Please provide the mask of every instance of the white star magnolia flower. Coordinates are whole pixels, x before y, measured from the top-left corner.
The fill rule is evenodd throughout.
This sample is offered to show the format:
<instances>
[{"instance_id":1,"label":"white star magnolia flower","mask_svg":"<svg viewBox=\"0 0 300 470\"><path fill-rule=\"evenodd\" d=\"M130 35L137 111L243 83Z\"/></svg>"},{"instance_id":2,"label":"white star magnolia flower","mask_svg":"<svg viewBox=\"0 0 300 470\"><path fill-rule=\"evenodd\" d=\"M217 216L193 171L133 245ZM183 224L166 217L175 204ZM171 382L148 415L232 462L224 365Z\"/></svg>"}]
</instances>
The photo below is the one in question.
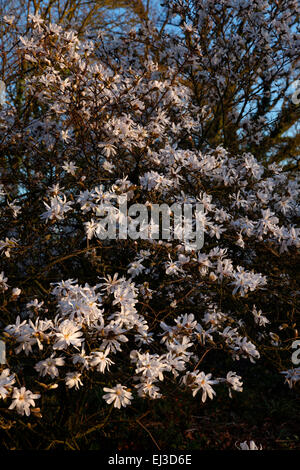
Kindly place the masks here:
<instances>
[{"instance_id":1,"label":"white star magnolia flower","mask_svg":"<svg viewBox=\"0 0 300 470\"><path fill-rule=\"evenodd\" d=\"M241 377L236 374L236 372L233 372L231 371L227 373L226 379L227 383L231 386L232 390L239 391L237 392L242 392L243 390L243 382L241 381ZM231 399L232 397L232 392L230 388L229 390L229 395Z\"/></svg>"},{"instance_id":2,"label":"white star magnolia flower","mask_svg":"<svg viewBox=\"0 0 300 470\"><path fill-rule=\"evenodd\" d=\"M58 366L62 366L65 364L64 357L54 357L54 352L50 357L42 361L39 361L35 366L36 371L42 376L48 375L52 378L58 377L59 373L57 367Z\"/></svg>"},{"instance_id":3,"label":"white star magnolia flower","mask_svg":"<svg viewBox=\"0 0 300 470\"><path fill-rule=\"evenodd\" d=\"M50 205L48 205L45 201L43 202L45 206L48 210L42 214L41 218L46 220L51 219L51 220L55 219L60 220L64 219L64 214L72 209L71 205L74 203L71 201L67 201L66 197L67 196L63 195L61 196L55 196L51 198Z\"/></svg>"},{"instance_id":4,"label":"white star magnolia flower","mask_svg":"<svg viewBox=\"0 0 300 470\"><path fill-rule=\"evenodd\" d=\"M114 407L120 409L122 405L124 407L132 403L131 402L132 398L133 400L132 393L125 388L127 387L120 385L122 384L119 384L112 388L103 387L104 392L107 392L103 397L108 404L109 404L113 403Z\"/></svg>"},{"instance_id":5,"label":"white star magnolia flower","mask_svg":"<svg viewBox=\"0 0 300 470\"><path fill-rule=\"evenodd\" d=\"M284 371L279 372L284 375L285 375L285 384L286 382L289 386L289 388L292 388L294 384L300 380L300 367L298 368L291 369Z\"/></svg>"},{"instance_id":6,"label":"white star magnolia flower","mask_svg":"<svg viewBox=\"0 0 300 470\"><path fill-rule=\"evenodd\" d=\"M147 379L136 385L135 386L135 387L138 391L139 396L144 398L148 396L152 399L157 399L162 397L162 396L159 392L159 388L155 385L151 379Z\"/></svg>"},{"instance_id":7,"label":"white star magnolia flower","mask_svg":"<svg viewBox=\"0 0 300 470\"><path fill-rule=\"evenodd\" d=\"M193 396L195 396L199 390L202 390L202 400L203 404L206 400L208 395L209 399L213 399L213 396L217 394L216 393L211 386L217 383L219 383L215 380L211 380L212 373L208 373L206 376L204 372L200 372L196 377L195 383L196 387L193 391Z\"/></svg>"},{"instance_id":8,"label":"white star magnolia flower","mask_svg":"<svg viewBox=\"0 0 300 470\"><path fill-rule=\"evenodd\" d=\"M57 328L55 335L56 336L56 340L53 346L53 350L59 350L64 349L71 345L75 347L80 347L82 342L85 340L82 337L82 332L79 326L78 326L69 320L65 320L61 322Z\"/></svg>"},{"instance_id":9,"label":"white star magnolia flower","mask_svg":"<svg viewBox=\"0 0 300 470\"><path fill-rule=\"evenodd\" d=\"M33 15L35 14L29 14L29 19L31 19L35 25L40 25L44 23L44 21L41 16L37 13L37 14Z\"/></svg>"},{"instance_id":10,"label":"white star magnolia flower","mask_svg":"<svg viewBox=\"0 0 300 470\"><path fill-rule=\"evenodd\" d=\"M75 169L78 167L75 167L74 163L70 162L68 165L68 163L64 163L66 164L61 168L65 169L65 171L69 172L74 171L75 173ZM69 131L67 130L62 130L61 132L61 136L63 141L67 142L70 140ZM72 164L72 168L71 166Z\"/></svg>"},{"instance_id":11,"label":"white star magnolia flower","mask_svg":"<svg viewBox=\"0 0 300 470\"><path fill-rule=\"evenodd\" d=\"M255 323L256 323L260 326L266 327L264 326L267 324L271 322L263 315L261 310L259 310L257 311L255 306L254 304L252 312L254 317Z\"/></svg>"},{"instance_id":12,"label":"white star magnolia flower","mask_svg":"<svg viewBox=\"0 0 300 470\"><path fill-rule=\"evenodd\" d=\"M78 167L72 161L70 162L64 162L64 165L62 167L65 171L73 176L75 175L76 170ZM67 131L63 134L64 141L65 140L67 141L68 138ZM64 132L63 130L62 132Z\"/></svg>"},{"instance_id":13,"label":"white star magnolia flower","mask_svg":"<svg viewBox=\"0 0 300 470\"><path fill-rule=\"evenodd\" d=\"M6 282L8 279L9 278L5 277L3 270L0 274L0 292L3 291L7 290L9 286L8 285Z\"/></svg>"},{"instance_id":14,"label":"white star magnolia flower","mask_svg":"<svg viewBox=\"0 0 300 470\"><path fill-rule=\"evenodd\" d=\"M19 297L22 291L20 290L22 289L17 288L13 288L12 291L12 299L15 300Z\"/></svg>"},{"instance_id":15,"label":"white star magnolia flower","mask_svg":"<svg viewBox=\"0 0 300 470\"><path fill-rule=\"evenodd\" d=\"M83 385L82 381L80 380L81 374L82 373L76 372L70 372L66 374L66 376L65 381L68 388L72 388L75 387L75 389L79 389L79 387Z\"/></svg>"},{"instance_id":16,"label":"white star magnolia flower","mask_svg":"<svg viewBox=\"0 0 300 470\"><path fill-rule=\"evenodd\" d=\"M115 363L112 360L107 357L111 349L107 348L104 352L102 351L96 351L91 353L91 358L90 363L91 367L96 367L97 371L103 373L111 367L109 366Z\"/></svg>"}]
</instances>

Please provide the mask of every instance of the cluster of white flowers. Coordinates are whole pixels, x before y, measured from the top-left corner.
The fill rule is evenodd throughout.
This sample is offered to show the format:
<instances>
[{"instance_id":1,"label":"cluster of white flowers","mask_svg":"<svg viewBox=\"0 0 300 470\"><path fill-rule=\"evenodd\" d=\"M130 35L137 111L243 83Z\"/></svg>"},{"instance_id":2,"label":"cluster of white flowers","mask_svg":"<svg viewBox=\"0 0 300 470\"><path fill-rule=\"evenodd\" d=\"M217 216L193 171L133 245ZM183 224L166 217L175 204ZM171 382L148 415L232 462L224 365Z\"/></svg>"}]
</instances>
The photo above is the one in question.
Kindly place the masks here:
<instances>
[{"instance_id":1,"label":"cluster of white flowers","mask_svg":"<svg viewBox=\"0 0 300 470\"><path fill-rule=\"evenodd\" d=\"M252 439L249 443L249 444L245 441L239 444L238 448L241 450L262 450L263 448L261 444L257 446L257 445Z\"/></svg>"},{"instance_id":2,"label":"cluster of white flowers","mask_svg":"<svg viewBox=\"0 0 300 470\"><path fill-rule=\"evenodd\" d=\"M203 403L208 396L211 400L216 393L210 385L227 383L231 397L231 390L242 391L241 377L230 371L225 378L211 379L211 374L189 369L198 359L195 353L198 342L209 337L211 344L215 343L212 335L218 331L216 327L211 327L206 331L191 313L176 317L174 326L168 326L165 322L160 323L162 330L160 343L167 351L162 354L143 352L143 344L147 347L154 339L145 318L138 314L136 307L138 290L135 284L115 274L113 278L109 277L92 288L86 284L83 288L72 279L55 284L52 293L56 298L58 312L54 320L38 317L34 324L31 318L21 321L18 316L15 324L8 325L5 329L6 336L16 343L15 353L42 357L33 367L39 376L51 379L50 388L55 389L61 381L63 376L67 387L77 389L84 385L84 380L90 374L106 374L118 364L118 357L123 359L125 350L129 355L129 360L135 367L132 386L137 389L138 397L162 398L158 384L163 381L167 373L175 378L180 377L180 383L190 388L194 396L201 390ZM1 398L11 396L18 411L29 414L29 408L26 403L34 405L31 401L40 397L22 388L22 392L9 386L14 382L14 374L10 376L7 368L2 374ZM103 388L110 393L104 395L104 399L118 408L128 405L133 398L133 394L127 391L126 387L119 384L114 388ZM236 346L234 350L235 355L247 353L250 358L258 354L253 345L240 340L240 347ZM126 342L132 343L132 333L134 343L141 345L140 349L127 349ZM106 313L103 302L107 303L108 297L111 297L111 306Z\"/></svg>"},{"instance_id":3,"label":"cluster of white flowers","mask_svg":"<svg viewBox=\"0 0 300 470\"><path fill-rule=\"evenodd\" d=\"M285 375L285 382L290 386L288 387L292 388L294 384L300 380L300 368L298 367L299 368L295 368L284 371L281 371L282 374Z\"/></svg>"},{"instance_id":4,"label":"cluster of white flowers","mask_svg":"<svg viewBox=\"0 0 300 470\"><path fill-rule=\"evenodd\" d=\"M8 285L6 281L9 279L6 277L5 276L3 270L0 274L0 291L4 291L8 289Z\"/></svg>"},{"instance_id":5,"label":"cluster of white flowers","mask_svg":"<svg viewBox=\"0 0 300 470\"><path fill-rule=\"evenodd\" d=\"M9 407L9 409L16 409L19 414L29 416L30 414L30 407L34 407L36 399L40 398L40 394L35 394L28 390L24 387L18 388L13 385L15 382L15 373L11 374L9 369L7 368L1 372L0 377L0 398L5 399L10 395L12 399L12 402Z\"/></svg>"}]
</instances>

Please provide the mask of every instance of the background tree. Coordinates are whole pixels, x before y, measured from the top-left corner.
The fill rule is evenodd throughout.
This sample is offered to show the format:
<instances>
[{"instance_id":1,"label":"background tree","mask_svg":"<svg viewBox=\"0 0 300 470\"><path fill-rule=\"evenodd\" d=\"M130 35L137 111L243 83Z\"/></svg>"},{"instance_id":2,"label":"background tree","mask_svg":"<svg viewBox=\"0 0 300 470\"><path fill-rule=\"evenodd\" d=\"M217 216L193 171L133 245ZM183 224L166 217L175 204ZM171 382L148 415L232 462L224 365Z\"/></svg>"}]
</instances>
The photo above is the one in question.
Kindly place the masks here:
<instances>
[{"instance_id":1,"label":"background tree","mask_svg":"<svg viewBox=\"0 0 300 470\"><path fill-rule=\"evenodd\" d=\"M110 436L127 445L132 435L149 434L142 418L150 428L162 414L169 418L160 421L162 447L171 443L170 418L181 414L184 428L193 418L206 411L215 424L220 412L228 421L236 407L253 410L261 405L257 428L272 413L275 423L269 447L276 447L283 433L295 445L294 428L296 401L292 387L299 378L299 369L291 369L291 345L298 336L299 306L297 302L299 230L296 226L299 216L299 177L292 171L282 171L278 165L262 163L248 152L232 154L220 145L213 149L200 138L213 118L214 101L203 108L197 103L189 77L198 72L202 59L199 32L182 23L183 33L176 36L148 22L124 34L98 32L93 41L68 27L45 21L38 15L29 14L30 27L27 35L20 37L17 51L26 68L20 102L7 101L0 111L0 216L0 316L1 336L7 347L7 363L0 368L0 414L1 442L4 447L89 449L100 444L116 447ZM206 234L202 251L180 239L160 240L102 239L102 216L108 202L114 206L109 216L117 223L122 215L116 206L120 195L149 208L154 203L202 203L204 210L199 216ZM242 392L243 379L247 398L238 399L235 392ZM115 410L118 396L127 407ZM179 448L188 446L187 439L182 437ZM285 385L280 372L285 375L291 390ZM161 446L151 437L150 446ZM128 222L134 226L137 222L128 216ZM203 441L197 441L198 448L203 448ZM184 33L191 35L190 45ZM175 435L182 423L177 422Z\"/></svg>"}]
</instances>

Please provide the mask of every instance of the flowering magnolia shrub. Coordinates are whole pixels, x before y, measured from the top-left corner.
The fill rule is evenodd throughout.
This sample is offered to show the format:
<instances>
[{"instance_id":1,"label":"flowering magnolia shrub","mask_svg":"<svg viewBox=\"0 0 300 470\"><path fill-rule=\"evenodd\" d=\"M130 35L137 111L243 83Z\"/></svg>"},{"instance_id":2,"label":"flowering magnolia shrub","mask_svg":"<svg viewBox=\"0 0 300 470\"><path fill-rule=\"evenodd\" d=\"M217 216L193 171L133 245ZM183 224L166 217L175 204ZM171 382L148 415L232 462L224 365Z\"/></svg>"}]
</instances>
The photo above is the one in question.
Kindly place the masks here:
<instances>
[{"instance_id":1,"label":"flowering magnolia shrub","mask_svg":"<svg viewBox=\"0 0 300 470\"><path fill-rule=\"evenodd\" d=\"M278 371L291 366L289 357L292 341L296 338L297 252L299 245L299 177L281 169L277 164L265 165L249 153L233 155L221 147L200 151L198 137L210 111L199 107L189 87L184 84L183 73L188 67L201 67L201 51L198 47L187 49L167 41L164 50L166 67L160 67L155 56L142 45L143 34L131 33L131 38L108 41L100 35L95 41L79 39L77 33L55 24L47 24L35 14L31 33L20 38L19 51L27 72L24 87L24 106L20 111L7 101L0 111L1 142L0 243L1 337L6 345L6 361L0 374L0 395L6 420L36 418L47 419L47 415L81 413L93 393L100 394L101 409L132 407L140 400L165 399L174 387L190 392L194 399L204 402L215 397L225 386L231 398L235 392L242 392L245 380L235 369L240 360L255 365L264 356L275 363ZM199 251L184 240L143 238L103 239L103 216L108 212L110 221L118 226L124 216L117 204L123 195L130 204L139 203L150 209L154 204L202 204L203 210L197 215L204 233L204 245ZM134 215L126 214L128 226L137 227ZM68 400L74 395L70 411Z\"/></svg>"}]
</instances>

